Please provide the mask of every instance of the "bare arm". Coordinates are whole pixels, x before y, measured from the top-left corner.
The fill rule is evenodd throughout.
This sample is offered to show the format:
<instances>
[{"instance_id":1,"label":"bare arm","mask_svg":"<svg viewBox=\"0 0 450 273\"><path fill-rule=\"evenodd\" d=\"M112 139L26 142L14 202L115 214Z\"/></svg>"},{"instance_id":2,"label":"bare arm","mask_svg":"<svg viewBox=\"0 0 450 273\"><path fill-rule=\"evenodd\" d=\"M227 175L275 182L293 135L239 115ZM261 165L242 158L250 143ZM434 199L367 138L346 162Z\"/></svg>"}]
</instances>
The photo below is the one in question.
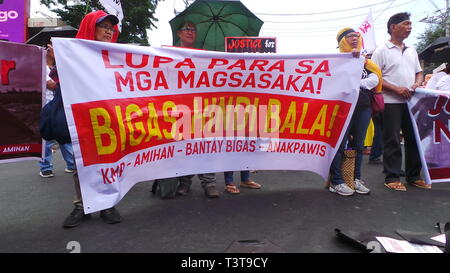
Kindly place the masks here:
<instances>
[{"instance_id":1,"label":"bare arm","mask_svg":"<svg viewBox=\"0 0 450 273\"><path fill-rule=\"evenodd\" d=\"M383 90L396 93L397 94L404 97L404 98L409 99L411 98L412 94L408 87L403 87L397 86L383 79L383 85L382 83L383 89Z\"/></svg>"},{"instance_id":2,"label":"bare arm","mask_svg":"<svg viewBox=\"0 0 450 273\"><path fill-rule=\"evenodd\" d=\"M423 76L423 72L419 72L417 73L416 74L415 78L415 82L412 86L411 89L414 90L418 87L421 86L422 83L424 78Z\"/></svg>"}]
</instances>

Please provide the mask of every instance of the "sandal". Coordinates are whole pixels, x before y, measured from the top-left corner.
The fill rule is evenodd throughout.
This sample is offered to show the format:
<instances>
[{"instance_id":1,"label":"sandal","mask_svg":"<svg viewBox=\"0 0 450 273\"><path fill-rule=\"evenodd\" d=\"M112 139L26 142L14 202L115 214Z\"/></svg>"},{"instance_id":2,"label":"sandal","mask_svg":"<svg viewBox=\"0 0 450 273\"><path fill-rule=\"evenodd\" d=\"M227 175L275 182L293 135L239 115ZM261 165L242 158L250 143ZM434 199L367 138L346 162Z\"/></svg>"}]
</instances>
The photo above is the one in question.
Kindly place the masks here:
<instances>
[{"instance_id":1,"label":"sandal","mask_svg":"<svg viewBox=\"0 0 450 273\"><path fill-rule=\"evenodd\" d=\"M239 194L240 192L240 190L235 186L237 185L231 184L227 185L226 185L225 189L228 193L233 194Z\"/></svg>"},{"instance_id":2,"label":"sandal","mask_svg":"<svg viewBox=\"0 0 450 273\"><path fill-rule=\"evenodd\" d=\"M401 182L397 181L394 182L386 183L383 184L390 189L397 191L406 191L406 187Z\"/></svg>"},{"instance_id":3,"label":"sandal","mask_svg":"<svg viewBox=\"0 0 450 273\"><path fill-rule=\"evenodd\" d=\"M426 183L423 179L419 179L409 183L410 184L417 187L424 189L431 189L431 184L426 184Z\"/></svg>"},{"instance_id":4,"label":"sandal","mask_svg":"<svg viewBox=\"0 0 450 273\"><path fill-rule=\"evenodd\" d=\"M250 180L249 180L245 182L241 182L240 185L242 187L253 189L260 189L261 187L262 186L254 181Z\"/></svg>"}]
</instances>

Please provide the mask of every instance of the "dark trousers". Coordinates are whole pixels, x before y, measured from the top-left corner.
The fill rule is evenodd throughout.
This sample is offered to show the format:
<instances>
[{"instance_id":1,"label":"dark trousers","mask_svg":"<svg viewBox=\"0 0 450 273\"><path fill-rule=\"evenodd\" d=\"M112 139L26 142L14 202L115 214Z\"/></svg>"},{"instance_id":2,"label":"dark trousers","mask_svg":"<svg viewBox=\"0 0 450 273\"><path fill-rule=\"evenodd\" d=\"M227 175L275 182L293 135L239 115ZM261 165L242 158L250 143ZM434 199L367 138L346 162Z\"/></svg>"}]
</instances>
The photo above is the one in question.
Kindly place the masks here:
<instances>
[{"instance_id":1,"label":"dark trousers","mask_svg":"<svg viewBox=\"0 0 450 273\"><path fill-rule=\"evenodd\" d=\"M380 113L375 116L371 117L374 125L374 133L373 142L370 155L369 160L375 160L380 157L382 156L383 146L382 135L383 129L383 117L382 113Z\"/></svg>"},{"instance_id":2,"label":"dark trousers","mask_svg":"<svg viewBox=\"0 0 450 273\"><path fill-rule=\"evenodd\" d=\"M405 162L405 173L406 182L412 182L418 179L421 179L420 174L422 167L410 116L406 103L395 103L393 104L385 104L385 109L383 115L383 163L386 174L385 182L390 183L388 182L400 181L400 175L402 163L402 153L400 141L400 130L402 131L404 138Z\"/></svg>"}]
</instances>

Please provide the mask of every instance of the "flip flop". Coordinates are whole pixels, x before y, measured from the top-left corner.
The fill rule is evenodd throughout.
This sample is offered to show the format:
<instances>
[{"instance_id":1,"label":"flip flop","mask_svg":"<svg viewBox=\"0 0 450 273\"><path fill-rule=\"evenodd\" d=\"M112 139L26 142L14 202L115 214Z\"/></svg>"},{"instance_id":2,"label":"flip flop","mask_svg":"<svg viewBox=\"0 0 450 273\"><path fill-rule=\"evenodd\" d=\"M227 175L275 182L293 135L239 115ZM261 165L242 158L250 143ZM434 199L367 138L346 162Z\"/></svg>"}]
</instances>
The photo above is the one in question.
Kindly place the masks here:
<instances>
[{"instance_id":1,"label":"flip flop","mask_svg":"<svg viewBox=\"0 0 450 273\"><path fill-rule=\"evenodd\" d=\"M239 194L240 192L240 190L235 186L237 185L231 184L227 185L226 185L225 189L228 193L233 194Z\"/></svg>"},{"instance_id":2,"label":"flip flop","mask_svg":"<svg viewBox=\"0 0 450 273\"><path fill-rule=\"evenodd\" d=\"M242 187L253 189L260 189L261 187L262 186L254 181L250 180L249 180L245 182L241 182L240 185Z\"/></svg>"},{"instance_id":3,"label":"flip flop","mask_svg":"<svg viewBox=\"0 0 450 273\"><path fill-rule=\"evenodd\" d=\"M410 184L419 188L426 189L431 189L431 185L430 184L426 184L426 183L423 179L419 179L417 180L416 180L412 182L410 182Z\"/></svg>"},{"instance_id":4,"label":"flip flop","mask_svg":"<svg viewBox=\"0 0 450 273\"><path fill-rule=\"evenodd\" d=\"M390 189L397 191L406 191L406 187L401 182L397 181L396 182L384 183L384 185Z\"/></svg>"}]
</instances>

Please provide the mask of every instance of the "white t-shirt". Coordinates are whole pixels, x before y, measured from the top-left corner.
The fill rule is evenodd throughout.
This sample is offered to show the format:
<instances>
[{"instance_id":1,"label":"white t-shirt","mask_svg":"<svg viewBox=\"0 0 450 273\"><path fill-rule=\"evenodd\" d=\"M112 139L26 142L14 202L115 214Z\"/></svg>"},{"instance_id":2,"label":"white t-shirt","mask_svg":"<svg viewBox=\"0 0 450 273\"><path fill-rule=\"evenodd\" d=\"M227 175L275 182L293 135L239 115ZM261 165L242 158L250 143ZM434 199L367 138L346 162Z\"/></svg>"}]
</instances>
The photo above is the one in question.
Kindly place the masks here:
<instances>
[{"instance_id":1,"label":"white t-shirt","mask_svg":"<svg viewBox=\"0 0 450 273\"><path fill-rule=\"evenodd\" d=\"M442 71L434 74L432 76L427 83L425 87L425 88L432 89L436 89L436 86L438 82L442 77L446 75L446 73Z\"/></svg>"},{"instance_id":2,"label":"white t-shirt","mask_svg":"<svg viewBox=\"0 0 450 273\"><path fill-rule=\"evenodd\" d=\"M46 104L52 100L54 96L54 91L47 89L46 88L45 95L45 104ZM46 73L47 71L46 76L47 74L46 79L47 81L51 79L49 75L50 71L51 71L49 67L47 65L46 68Z\"/></svg>"},{"instance_id":3,"label":"white t-shirt","mask_svg":"<svg viewBox=\"0 0 450 273\"><path fill-rule=\"evenodd\" d=\"M445 76L441 77L441 78L436 85L436 90L439 90L450 91L450 74L446 74Z\"/></svg>"},{"instance_id":4,"label":"white t-shirt","mask_svg":"<svg viewBox=\"0 0 450 273\"><path fill-rule=\"evenodd\" d=\"M422 71L418 57L417 51L413 47L405 46L404 50L387 40L385 44L377 48L374 52L371 59L378 65L382 72L383 80L400 87L405 87L410 88L415 82L416 74ZM407 100L402 96L390 91L384 91L384 103L405 103Z\"/></svg>"}]
</instances>

